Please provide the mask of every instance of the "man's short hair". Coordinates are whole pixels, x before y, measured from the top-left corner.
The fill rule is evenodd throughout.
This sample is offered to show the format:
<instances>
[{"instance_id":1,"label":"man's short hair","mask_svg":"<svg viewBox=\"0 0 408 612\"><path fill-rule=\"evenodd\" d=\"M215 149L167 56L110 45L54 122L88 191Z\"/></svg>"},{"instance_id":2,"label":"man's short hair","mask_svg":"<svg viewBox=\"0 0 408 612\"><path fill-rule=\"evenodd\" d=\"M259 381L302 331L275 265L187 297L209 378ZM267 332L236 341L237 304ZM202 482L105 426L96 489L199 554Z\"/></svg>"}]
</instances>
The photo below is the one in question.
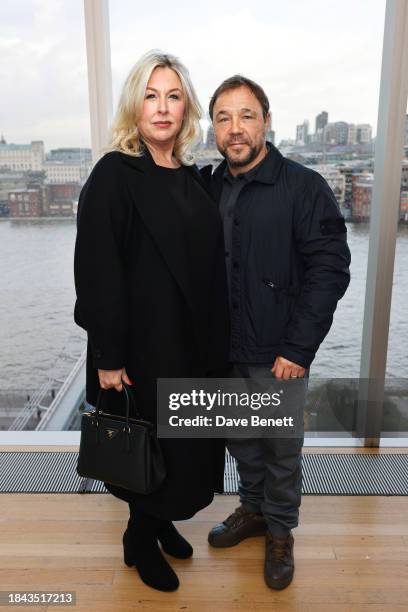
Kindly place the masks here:
<instances>
[{"instance_id":1,"label":"man's short hair","mask_svg":"<svg viewBox=\"0 0 408 612\"><path fill-rule=\"evenodd\" d=\"M218 97L224 92L244 86L250 89L261 105L264 120L269 110L269 101L262 87L250 79L239 74L228 78L221 83L215 91L210 101L209 108L209 113L212 121L213 117L213 108Z\"/></svg>"}]
</instances>

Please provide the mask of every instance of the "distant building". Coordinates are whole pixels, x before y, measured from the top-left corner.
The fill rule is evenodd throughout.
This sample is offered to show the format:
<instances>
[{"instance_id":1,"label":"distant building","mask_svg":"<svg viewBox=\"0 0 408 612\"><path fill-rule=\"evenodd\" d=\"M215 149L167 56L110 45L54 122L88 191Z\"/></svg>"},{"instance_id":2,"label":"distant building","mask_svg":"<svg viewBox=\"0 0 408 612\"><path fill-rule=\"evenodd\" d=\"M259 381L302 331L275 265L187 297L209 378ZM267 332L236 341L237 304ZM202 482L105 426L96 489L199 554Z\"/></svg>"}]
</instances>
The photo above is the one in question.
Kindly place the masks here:
<instances>
[{"instance_id":1,"label":"distant building","mask_svg":"<svg viewBox=\"0 0 408 612\"><path fill-rule=\"evenodd\" d=\"M315 123L315 133L317 133L320 131L324 132L323 131L328 122L328 114L326 111L322 111L321 113L316 116Z\"/></svg>"},{"instance_id":2,"label":"distant building","mask_svg":"<svg viewBox=\"0 0 408 612\"><path fill-rule=\"evenodd\" d=\"M205 148L204 135L202 128L200 129L200 133L192 149L192 151L196 151L201 150L204 148Z\"/></svg>"},{"instance_id":3,"label":"distant building","mask_svg":"<svg viewBox=\"0 0 408 612\"><path fill-rule=\"evenodd\" d=\"M62 184L51 184L47 185L47 197L48 205L47 210L48 216L73 216L75 213L81 187L79 184L71 183L72 184L66 183Z\"/></svg>"},{"instance_id":4,"label":"distant building","mask_svg":"<svg viewBox=\"0 0 408 612\"><path fill-rule=\"evenodd\" d=\"M406 191L408 191L408 160L404 159L402 162L401 184L401 190Z\"/></svg>"},{"instance_id":5,"label":"distant building","mask_svg":"<svg viewBox=\"0 0 408 612\"><path fill-rule=\"evenodd\" d=\"M400 219L408 223L408 160L404 158L402 162L401 185L400 208Z\"/></svg>"},{"instance_id":6,"label":"distant building","mask_svg":"<svg viewBox=\"0 0 408 612\"><path fill-rule=\"evenodd\" d=\"M362 144L366 144L371 143L372 139L372 129L371 125L367 124L358 124L356 127L357 132L356 135L357 143Z\"/></svg>"},{"instance_id":7,"label":"distant building","mask_svg":"<svg viewBox=\"0 0 408 612\"><path fill-rule=\"evenodd\" d=\"M340 207L344 208L346 182L344 173L341 173L339 169L335 165L314 165L313 169L323 176L332 190Z\"/></svg>"},{"instance_id":8,"label":"distant building","mask_svg":"<svg viewBox=\"0 0 408 612\"><path fill-rule=\"evenodd\" d=\"M19 190L16 190L9 193L9 200L10 216L11 218L22 217L39 217L43 216L44 204L43 191L40 189L23 189Z\"/></svg>"},{"instance_id":9,"label":"distant building","mask_svg":"<svg viewBox=\"0 0 408 612\"><path fill-rule=\"evenodd\" d=\"M0 168L18 171L26 171L30 170L35 171L40 171L43 169L44 155L44 141L33 141L29 144L8 144L2 135L0 142Z\"/></svg>"},{"instance_id":10,"label":"distant building","mask_svg":"<svg viewBox=\"0 0 408 612\"><path fill-rule=\"evenodd\" d=\"M353 184L352 189L353 193L352 204L352 219L364 221L368 220L370 216L372 193L374 175L371 173L361 173L353 176Z\"/></svg>"},{"instance_id":11,"label":"distant building","mask_svg":"<svg viewBox=\"0 0 408 612\"><path fill-rule=\"evenodd\" d=\"M336 135L335 124L333 123L327 123L324 129L323 138L323 142L329 144L336 144Z\"/></svg>"},{"instance_id":12,"label":"distant building","mask_svg":"<svg viewBox=\"0 0 408 612\"><path fill-rule=\"evenodd\" d=\"M74 164L78 164L82 163L87 165L92 163L92 150L89 148L60 148L56 149L52 149L46 156L46 161L60 161Z\"/></svg>"},{"instance_id":13,"label":"distant building","mask_svg":"<svg viewBox=\"0 0 408 612\"><path fill-rule=\"evenodd\" d=\"M73 183L84 184L92 168L92 164L77 164L68 162L56 161L45 161L43 166L46 173L46 183L50 184Z\"/></svg>"},{"instance_id":14,"label":"distant building","mask_svg":"<svg viewBox=\"0 0 408 612\"><path fill-rule=\"evenodd\" d=\"M7 200L6 204L5 202L0 202L0 217L9 217L10 213L10 209Z\"/></svg>"},{"instance_id":15,"label":"distant building","mask_svg":"<svg viewBox=\"0 0 408 612\"><path fill-rule=\"evenodd\" d=\"M8 204L10 211L10 217L14 218L29 217L71 217L74 215L81 188L79 184L75 183L53 184L48 185L44 183L44 173L38 173L38 176L31 176L27 182L27 187L10 191L8 195Z\"/></svg>"},{"instance_id":16,"label":"distant building","mask_svg":"<svg viewBox=\"0 0 408 612\"><path fill-rule=\"evenodd\" d=\"M353 124L348 124L347 141L347 145L353 145L357 144L357 129L355 125Z\"/></svg>"},{"instance_id":17,"label":"distant building","mask_svg":"<svg viewBox=\"0 0 408 612\"><path fill-rule=\"evenodd\" d=\"M296 126L296 144L300 145L304 145L308 144L309 140L309 121L305 119L303 123L299 125Z\"/></svg>"},{"instance_id":18,"label":"distant building","mask_svg":"<svg viewBox=\"0 0 408 612\"><path fill-rule=\"evenodd\" d=\"M52 150L47 155L43 167L46 173L46 184L52 184L73 183L84 184L92 168L92 154L91 149L81 148L62 148Z\"/></svg>"},{"instance_id":19,"label":"distant building","mask_svg":"<svg viewBox=\"0 0 408 612\"><path fill-rule=\"evenodd\" d=\"M408 145L408 114L406 114L405 123L405 134L404 143L407 147Z\"/></svg>"},{"instance_id":20,"label":"distant building","mask_svg":"<svg viewBox=\"0 0 408 612\"><path fill-rule=\"evenodd\" d=\"M9 216L10 209L9 206L9 193L16 190L25 189L27 185L27 176L25 171L15 171L7 169L0 169L0 216L2 217Z\"/></svg>"},{"instance_id":21,"label":"distant building","mask_svg":"<svg viewBox=\"0 0 408 612\"><path fill-rule=\"evenodd\" d=\"M289 149L290 149L296 145L295 140L291 139L282 139L279 144L279 149L284 149L282 150Z\"/></svg>"},{"instance_id":22,"label":"distant building","mask_svg":"<svg viewBox=\"0 0 408 612\"><path fill-rule=\"evenodd\" d=\"M266 140L270 142L274 145L275 145L275 131L271 129L268 129L266 133Z\"/></svg>"},{"instance_id":23,"label":"distant building","mask_svg":"<svg viewBox=\"0 0 408 612\"><path fill-rule=\"evenodd\" d=\"M337 145L343 145L348 144L348 139L349 127L348 123L340 121L334 123L335 143Z\"/></svg>"},{"instance_id":24,"label":"distant building","mask_svg":"<svg viewBox=\"0 0 408 612\"><path fill-rule=\"evenodd\" d=\"M324 134L325 128L328 123L328 114L326 111L322 111L321 113L316 116L315 123L315 133L312 140L314 142L318 142L322 143L324 140Z\"/></svg>"},{"instance_id":25,"label":"distant building","mask_svg":"<svg viewBox=\"0 0 408 612\"><path fill-rule=\"evenodd\" d=\"M209 122L205 136L205 142L203 139L199 146L194 149L194 156L195 162L200 169L205 166L212 165L214 169L223 159L216 146L214 131L212 122L207 111L206 117Z\"/></svg>"},{"instance_id":26,"label":"distant building","mask_svg":"<svg viewBox=\"0 0 408 612\"><path fill-rule=\"evenodd\" d=\"M0 141L0 169L20 172L29 171L46 172L46 183L66 183L76 182L80 184L84 184L92 168L92 163L91 150L83 148L64 148L52 150L45 158L43 141L32 141L31 144L7 144L3 136Z\"/></svg>"},{"instance_id":27,"label":"distant building","mask_svg":"<svg viewBox=\"0 0 408 612\"><path fill-rule=\"evenodd\" d=\"M19 189L14 189L8 193L8 204L10 211L10 217L14 218L21 217L41 217L47 215L47 194L44 182L45 176L44 172L36 172L32 171L25 174L26 187Z\"/></svg>"},{"instance_id":28,"label":"distant building","mask_svg":"<svg viewBox=\"0 0 408 612\"><path fill-rule=\"evenodd\" d=\"M76 206L80 190L87 178L92 168L92 156L91 149L85 148L65 148L53 149L44 157L44 141L34 141L29 145L7 144L3 136L0 141L0 216L21 217L72 216Z\"/></svg>"},{"instance_id":29,"label":"distant building","mask_svg":"<svg viewBox=\"0 0 408 612\"><path fill-rule=\"evenodd\" d=\"M351 216L352 207L353 191L353 183L352 179L354 172L353 168L349 166L338 166L338 170L344 177L344 193L343 206L345 210L349 211L349 216Z\"/></svg>"},{"instance_id":30,"label":"distant building","mask_svg":"<svg viewBox=\"0 0 408 612\"><path fill-rule=\"evenodd\" d=\"M408 190L406 191L401 191L400 200L400 220L402 220L406 222L408 222Z\"/></svg>"},{"instance_id":31,"label":"distant building","mask_svg":"<svg viewBox=\"0 0 408 612\"><path fill-rule=\"evenodd\" d=\"M364 173L355 174L352 179L353 186L352 209L352 217L356 220L368 220L370 216L372 196L374 176L372 172L362 172ZM399 210L399 219L408 222L408 194L407 177L406 173L408 168L407 163L403 162Z\"/></svg>"},{"instance_id":32,"label":"distant building","mask_svg":"<svg viewBox=\"0 0 408 612\"><path fill-rule=\"evenodd\" d=\"M357 130L355 124L348 124L347 122L340 121L336 122L327 124L324 129L323 139L325 143L333 145L351 145L356 144L357 140Z\"/></svg>"},{"instance_id":33,"label":"distant building","mask_svg":"<svg viewBox=\"0 0 408 612\"><path fill-rule=\"evenodd\" d=\"M273 111L269 110L270 120L270 124L269 128L266 133L266 140L270 142L274 145L275 145L275 132L273 129L273 125L272 121L273 117L272 112Z\"/></svg>"},{"instance_id":34,"label":"distant building","mask_svg":"<svg viewBox=\"0 0 408 612\"><path fill-rule=\"evenodd\" d=\"M216 149L216 145L215 138L214 129L212 123L210 123L210 124L207 131L206 144L206 148L209 149Z\"/></svg>"}]
</instances>

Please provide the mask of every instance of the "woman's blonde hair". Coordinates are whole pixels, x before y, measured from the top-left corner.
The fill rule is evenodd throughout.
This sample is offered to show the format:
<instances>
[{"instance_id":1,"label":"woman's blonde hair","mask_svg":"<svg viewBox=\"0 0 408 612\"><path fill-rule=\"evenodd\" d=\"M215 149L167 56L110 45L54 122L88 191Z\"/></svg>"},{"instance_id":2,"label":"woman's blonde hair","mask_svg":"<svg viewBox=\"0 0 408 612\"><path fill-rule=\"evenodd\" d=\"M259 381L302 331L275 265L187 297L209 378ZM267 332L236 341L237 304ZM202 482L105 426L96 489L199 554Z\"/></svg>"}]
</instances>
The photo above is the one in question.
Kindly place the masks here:
<instances>
[{"instance_id":1,"label":"woman's blonde hair","mask_svg":"<svg viewBox=\"0 0 408 612\"><path fill-rule=\"evenodd\" d=\"M110 135L110 148L131 155L138 157L143 154L143 148L137 124L141 115L147 84L154 69L158 67L168 67L175 71L180 79L185 100L185 114L180 132L177 136L174 149L175 156L182 164L191 165L193 161L191 150L201 134L201 129L199 121L202 115L202 110L187 70L177 57L157 50L151 50L142 56L131 70L123 86L116 113L111 126Z\"/></svg>"}]
</instances>

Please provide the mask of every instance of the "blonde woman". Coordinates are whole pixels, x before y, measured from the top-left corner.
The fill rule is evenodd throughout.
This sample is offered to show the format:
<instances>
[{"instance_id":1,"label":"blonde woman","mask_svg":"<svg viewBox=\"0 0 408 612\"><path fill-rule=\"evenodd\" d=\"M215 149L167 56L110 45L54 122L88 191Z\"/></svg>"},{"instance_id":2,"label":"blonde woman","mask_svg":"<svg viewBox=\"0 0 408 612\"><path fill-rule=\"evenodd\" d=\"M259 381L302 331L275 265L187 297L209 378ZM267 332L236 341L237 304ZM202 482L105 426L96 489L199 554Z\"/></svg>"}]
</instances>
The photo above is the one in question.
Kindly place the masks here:
<instances>
[{"instance_id":1,"label":"blonde woman","mask_svg":"<svg viewBox=\"0 0 408 612\"><path fill-rule=\"evenodd\" d=\"M125 82L112 128L111 150L98 161L82 190L78 208L78 223L74 265L76 292L75 321L88 332L86 400L95 406L100 388L105 389L121 413L122 380L131 385L137 405L144 418L156 423L156 380L160 377L203 377L226 365L228 346L228 312L222 228L217 209L192 160L190 150L199 135L200 107L187 70L176 57L151 50L136 63ZM125 563L136 567L142 580L149 586L165 591L175 590L179 584L178 577L161 551L178 558L188 558L194 551L171 521L188 519L211 502L215 491L222 491L224 460L223 441L207 439L159 439L168 469L166 480L156 492L145 496L105 483L109 491L129 504L130 516L123 538Z\"/></svg>"}]
</instances>

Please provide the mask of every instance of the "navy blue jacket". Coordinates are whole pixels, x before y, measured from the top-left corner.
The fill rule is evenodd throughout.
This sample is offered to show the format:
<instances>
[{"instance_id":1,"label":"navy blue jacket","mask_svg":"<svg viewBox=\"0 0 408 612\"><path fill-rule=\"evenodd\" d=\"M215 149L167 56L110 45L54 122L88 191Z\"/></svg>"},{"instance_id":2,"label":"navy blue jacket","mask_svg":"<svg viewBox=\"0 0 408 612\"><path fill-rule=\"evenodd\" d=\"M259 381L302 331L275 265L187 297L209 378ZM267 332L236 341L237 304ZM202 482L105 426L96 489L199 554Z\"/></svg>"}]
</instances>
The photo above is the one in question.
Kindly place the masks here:
<instances>
[{"instance_id":1,"label":"navy blue jacket","mask_svg":"<svg viewBox=\"0 0 408 612\"><path fill-rule=\"evenodd\" d=\"M244 187L235 205L232 234L230 307L231 311L231 361L249 363L272 363L277 355L282 356L306 368L310 366L321 343L330 329L338 300L344 295L350 280L349 268L351 257L346 238L347 229L334 194L322 176L315 171L283 157L274 145L270 145L270 150L254 180ZM212 192L219 203L226 164L224 159L210 178L208 167L202 170L203 177L210 181Z\"/></svg>"}]
</instances>

